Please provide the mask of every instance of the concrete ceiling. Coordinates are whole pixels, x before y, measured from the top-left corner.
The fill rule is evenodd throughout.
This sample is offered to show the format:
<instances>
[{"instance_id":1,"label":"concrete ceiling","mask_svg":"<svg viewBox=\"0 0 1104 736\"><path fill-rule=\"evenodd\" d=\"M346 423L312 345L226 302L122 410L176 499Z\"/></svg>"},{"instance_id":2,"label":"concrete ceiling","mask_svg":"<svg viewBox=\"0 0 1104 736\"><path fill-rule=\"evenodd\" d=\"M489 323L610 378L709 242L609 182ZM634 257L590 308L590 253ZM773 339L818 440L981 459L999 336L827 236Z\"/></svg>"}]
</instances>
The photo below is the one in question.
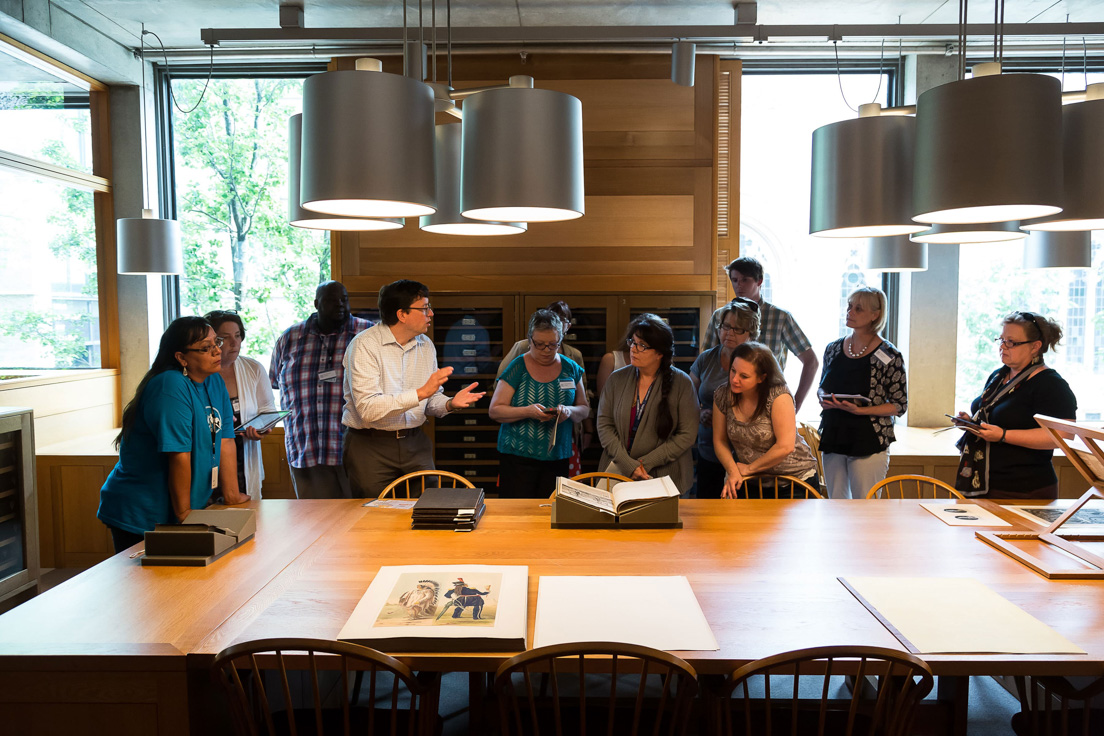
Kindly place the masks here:
<instances>
[{"instance_id":1,"label":"concrete ceiling","mask_svg":"<svg viewBox=\"0 0 1104 736\"><path fill-rule=\"evenodd\" d=\"M589 27L727 25L734 22L733 0L452 0L453 28L528 28L554 26ZM166 47L173 50L204 49L200 36L201 28L279 28L279 0L51 0L52 12L63 12L123 46L137 48L142 24L158 35ZM891 24L956 24L958 0L763 0L758 3L758 24L772 25ZM305 28L402 27L402 0L299 0L305 3ZM1006 23L1062 23L1068 20L1079 23L1104 22L1104 1L1094 0L1006 0ZM993 3L976 0L970 4L970 22L992 23ZM416 23L417 1L408 0L411 21ZM438 0L438 23L443 26L445 0ZM431 0L424 0L427 26Z\"/></svg>"}]
</instances>

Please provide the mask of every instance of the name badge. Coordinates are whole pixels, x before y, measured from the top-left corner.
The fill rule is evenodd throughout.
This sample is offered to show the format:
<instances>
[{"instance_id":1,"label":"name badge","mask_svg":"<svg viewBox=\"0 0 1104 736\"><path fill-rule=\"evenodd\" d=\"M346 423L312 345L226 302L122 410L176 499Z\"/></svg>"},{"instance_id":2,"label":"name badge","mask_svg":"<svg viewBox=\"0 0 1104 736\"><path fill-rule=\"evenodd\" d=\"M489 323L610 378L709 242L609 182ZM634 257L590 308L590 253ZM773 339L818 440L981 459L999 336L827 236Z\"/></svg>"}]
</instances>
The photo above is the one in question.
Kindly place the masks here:
<instances>
[{"instance_id":1,"label":"name badge","mask_svg":"<svg viewBox=\"0 0 1104 736\"><path fill-rule=\"evenodd\" d=\"M210 486L212 490L216 489L218 484L218 467L216 466L211 469L211 484Z\"/></svg>"},{"instance_id":2,"label":"name badge","mask_svg":"<svg viewBox=\"0 0 1104 736\"><path fill-rule=\"evenodd\" d=\"M874 357L884 364L884 365L888 365L891 361L890 357L880 348L874 353Z\"/></svg>"},{"instance_id":3,"label":"name badge","mask_svg":"<svg viewBox=\"0 0 1104 736\"><path fill-rule=\"evenodd\" d=\"M568 379L561 379L558 383L559 388L563 390L570 390L576 388L576 383Z\"/></svg>"},{"instance_id":4,"label":"name badge","mask_svg":"<svg viewBox=\"0 0 1104 736\"><path fill-rule=\"evenodd\" d=\"M337 379L337 375L338 375L336 370L328 370L326 371L319 371L318 378L319 382L335 382Z\"/></svg>"}]
</instances>

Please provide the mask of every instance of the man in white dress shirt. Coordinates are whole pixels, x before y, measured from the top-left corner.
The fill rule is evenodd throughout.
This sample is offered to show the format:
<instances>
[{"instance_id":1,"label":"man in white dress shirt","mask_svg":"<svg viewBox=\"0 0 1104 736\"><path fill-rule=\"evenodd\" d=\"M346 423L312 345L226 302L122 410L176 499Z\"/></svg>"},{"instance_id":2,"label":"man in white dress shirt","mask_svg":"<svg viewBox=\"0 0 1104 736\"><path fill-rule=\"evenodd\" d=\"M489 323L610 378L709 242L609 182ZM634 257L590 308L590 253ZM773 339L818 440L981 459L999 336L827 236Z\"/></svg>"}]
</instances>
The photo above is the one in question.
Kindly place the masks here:
<instances>
[{"instance_id":1,"label":"man in white dress shirt","mask_svg":"<svg viewBox=\"0 0 1104 736\"><path fill-rule=\"evenodd\" d=\"M484 396L486 392L476 392L477 383L472 383L450 398L444 394L443 386L452 372L452 366L439 369L434 346L427 334L432 318L428 286L405 278L382 287L379 293L380 323L362 332L351 341L344 355L344 404L342 422L347 428L344 438L343 460L354 497L374 498L392 481L406 473L434 468L432 444L421 428L428 416L440 417L452 411L467 408Z\"/></svg>"}]
</instances>

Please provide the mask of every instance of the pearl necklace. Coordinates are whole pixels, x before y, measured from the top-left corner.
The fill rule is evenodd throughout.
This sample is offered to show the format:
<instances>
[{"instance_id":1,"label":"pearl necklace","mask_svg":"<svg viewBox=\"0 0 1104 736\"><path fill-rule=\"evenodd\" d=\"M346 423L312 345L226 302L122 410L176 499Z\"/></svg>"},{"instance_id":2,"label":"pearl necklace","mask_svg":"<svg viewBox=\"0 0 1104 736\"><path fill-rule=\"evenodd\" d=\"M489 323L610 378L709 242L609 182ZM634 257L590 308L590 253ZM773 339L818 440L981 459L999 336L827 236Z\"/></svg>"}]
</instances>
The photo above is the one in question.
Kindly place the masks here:
<instances>
[{"instance_id":1,"label":"pearl necklace","mask_svg":"<svg viewBox=\"0 0 1104 736\"><path fill-rule=\"evenodd\" d=\"M857 353L853 352L852 347L854 339L855 338L851 337L845 340L845 346L850 357L855 358L859 358L863 357L873 343L873 339Z\"/></svg>"}]
</instances>

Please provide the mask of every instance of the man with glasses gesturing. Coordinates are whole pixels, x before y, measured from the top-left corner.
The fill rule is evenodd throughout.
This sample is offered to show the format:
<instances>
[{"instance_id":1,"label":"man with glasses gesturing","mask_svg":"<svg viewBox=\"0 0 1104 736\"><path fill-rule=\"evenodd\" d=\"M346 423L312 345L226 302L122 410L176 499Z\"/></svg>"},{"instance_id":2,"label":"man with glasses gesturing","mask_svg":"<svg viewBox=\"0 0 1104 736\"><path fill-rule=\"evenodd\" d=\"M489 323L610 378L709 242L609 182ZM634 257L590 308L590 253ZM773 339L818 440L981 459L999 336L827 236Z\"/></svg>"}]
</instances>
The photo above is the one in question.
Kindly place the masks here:
<instances>
[{"instance_id":1,"label":"man with glasses gesturing","mask_svg":"<svg viewBox=\"0 0 1104 736\"><path fill-rule=\"evenodd\" d=\"M428 333L433 314L427 286L415 281L403 279L386 285L379 292L380 323L361 333L351 341L344 357L344 408L341 421L347 429L344 440L343 458L353 496L363 498L375 497L392 481L409 472L434 469L432 444L421 428L428 416L440 417L452 411L468 408L486 394L475 391L478 383L472 383L450 398L444 394L443 386L453 371L452 367L438 368L435 349Z\"/></svg>"}]
</instances>

